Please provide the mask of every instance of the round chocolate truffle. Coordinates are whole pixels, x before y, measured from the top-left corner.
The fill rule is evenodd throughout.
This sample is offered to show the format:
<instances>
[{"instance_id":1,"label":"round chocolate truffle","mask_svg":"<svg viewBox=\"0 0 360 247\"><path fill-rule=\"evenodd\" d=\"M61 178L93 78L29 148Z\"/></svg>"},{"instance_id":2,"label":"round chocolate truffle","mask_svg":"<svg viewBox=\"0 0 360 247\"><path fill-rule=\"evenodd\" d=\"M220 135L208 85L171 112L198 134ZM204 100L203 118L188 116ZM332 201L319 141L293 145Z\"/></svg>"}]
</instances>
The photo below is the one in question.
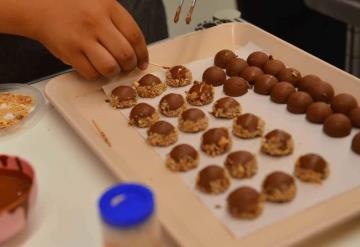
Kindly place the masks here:
<instances>
[{"instance_id":1,"label":"round chocolate truffle","mask_svg":"<svg viewBox=\"0 0 360 247\"><path fill-rule=\"evenodd\" d=\"M182 95L173 93L172 93L165 95L160 101L159 106L160 112L164 115L168 117L176 117L180 115L185 109L186 108L185 103L185 101Z\"/></svg>"},{"instance_id":2,"label":"round chocolate truffle","mask_svg":"<svg viewBox=\"0 0 360 247\"><path fill-rule=\"evenodd\" d=\"M264 202L263 196L254 189L250 187L245 186L237 189L230 193L227 199L228 209L231 215L236 218L243 219L253 219L257 217L262 213L263 209L263 200Z\"/></svg>"},{"instance_id":3,"label":"round chocolate truffle","mask_svg":"<svg viewBox=\"0 0 360 247\"><path fill-rule=\"evenodd\" d=\"M311 87L318 82L321 82L321 80L318 76L314 75L307 75L303 77L302 77L298 83L297 86L299 90L300 91L304 91L308 92L310 88Z\"/></svg>"},{"instance_id":4,"label":"round chocolate truffle","mask_svg":"<svg viewBox=\"0 0 360 247\"><path fill-rule=\"evenodd\" d=\"M250 178L254 176L256 174L257 170L257 163L256 158L252 153L245 151L237 151L229 154L226 159L224 164L226 168L232 177L237 178Z\"/></svg>"},{"instance_id":5,"label":"round chocolate truffle","mask_svg":"<svg viewBox=\"0 0 360 247\"><path fill-rule=\"evenodd\" d=\"M265 125L264 121L255 115L250 113L246 113L237 117L234 121L233 126L233 134L238 137L245 139L249 139L254 138L258 136L262 136L265 126Z\"/></svg>"},{"instance_id":6,"label":"round chocolate truffle","mask_svg":"<svg viewBox=\"0 0 360 247\"><path fill-rule=\"evenodd\" d=\"M333 112L329 104L327 104L323 102L314 102L308 107L306 113L306 117L309 122L321 124L324 122L326 118L330 116Z\"/></svg>"},{"instance_id":7,"label":"round chocolate truffle","mask_svg":"<svg viewBox=\"0 0 360 247\"><path fill-rule=\"evenodd\" d=\"M278 77L279 81L285 81L290 83L296 86L301 79L301 73L297 70L293 68L287 68L282 70L278 73Z\"/></svg>"},{"instance_id":8,"label":"round chocolate truffle","mask_svg":"<svg viewBox=\"0 0 360 247\"><path fill-rule=\"evenodd\" d=\"M352 145L351 147L354 152L360 155L360 133L359 133L355 135L352 141Z\"/></svg>"},{"instance_id":9,"label":"round chocolate truffle","mask_svg":"<svg viewBox=\"0 0 360 247\"><path fill-rule=\"evenodd\" d=\"M297 92L295 92L289 96L287 104L287 110L292 113L297 114L301 114L305 113L307 109L313 102L313 100L309 94L305 92L299 91Z\"/></svg>"},{"instance_id":10,"label":"round chocolate truffle","mask_svg":"<svg viewBox=\"0 0 360 247\"><path fill-rule=\"evenodd\" d=\"M215 102L213 106L213 111L212 113L215 117L220 118L232 119L241 114L241 105L234 98L230 97L223 97Z\"/></svg>"},{"instance_id":11,"label":"round chocolate truffle","mask_svg":"<svg viewBox=\"0 0 360 247\"><path fill-rule=\"evenodd\" d=\"M265 53L260 51L257 51L250 54L247 59L247 63L251 66L255 66L257 67L262 68L265 63L269 60L269 56Z\"/></svg>"},{"instance_id":12,"label":"round chocolate truffle","mask_svg":"<svg viewBox=\"0 0 360 247\"><path fill-rule=\"evenodd\" d=\"M266 154L273 156L283 156L288 155L292 153L294 148L294 144L291 135L284 131L276 129L266 134L262 142L261 151Z\"/></svg>"},{"instance_id":13,"label":"round chocolate truffle","mask_svg":"<svg viewBox=\"0 0 360 247\"><path fill-rule=\"evenodd\" d=\"M286 202L290 201L295 197L296 193L296 187L294 178L290 175L286 173L280 171L276 171L268 175L265 179L262 186L263 193L265 196L267 201L274 202Z\"/></svg>"},{"instance_id":14,"label":"round chocolate truffle","mask_svg":"<svg viewBox=\"0 0 360 247\"><path fill-rule=\"evenodd\" d=\"M264 64L263 69L264 73L269 74L275 76L277 76L281 70L285 69L286 67L282 61L275 59L271 56L270 56L269 60Z\"/></svg>"},{"instance_id":15,"label":"round chocolate truffle","mask_svg":"<svg viewBox=\"0 0 360 247\"><path fill-rule=\"evenodd\" d=\"M327 178L329 174L329 170L328 165L324 158L318 154L314 154L310 153L312 154L307 154L300 157L297 161L295 167L295 175L301 180L305 182L320 183L325 179Z\"/></svg>"},{"instance_id":16,"label":"round chocolate truffle","mask_svg":"<svg viewBox=\"0 0 360 247\"><path fill-rule=\"evenodd\" d=\"M310 94L314 101L320 101L324 102L329 103L334 96L335 92L334 93L334 88L328 83L326 82L321 81L314 83L310 86L309 87L307 92Z\"/></svg>"},{"instance_id":17,"label":"round chocolate truffle","mask_svg":"<svg viewBox=\"0 0 360 247\"><path fill-rule=\"evenodd\" d=\"M331 115L324 121L323 130L328 136L332 137L336 137L338 138L347 136L351 133L352 125L351 120L345 115L341 113L336 113Z\"/></svg>"},{"instance_id":18,"label":"round chocolate truffle","mask_svg":"<svg viewBox=\"0 0 360 247\"><path fill-rule=\"evenodd\" d=\"M335 96L331 101L331 106L334 112L337 113L349 114L350 111L358 106L358 103L356 99L352 95L344 93L343 93Z\"/></svg>"},{"instance_id":19,"label":"round chocolate truffle","mask_svg":"<svg viewBox=\"0 0 360 247\"><path fill-rule=\"evenodd\" d=\"M228 130L225 128L212 128L214 129L210 129L203 134L202 139L201 147L204 152L209 155L212 156L220 155L228 151L231 147L232 143Z\"/></svg>"},{"instance_id":20,"label":"round chocolate truffle","mask_svg":"<svg viewBox=\"0 0 360 247\"><path fill-rule=\"evenodd\" d=\"M273 87L278 82L277 78L272 75L268 74L264 74L259 76L255 79L255 84L254 89L255 93L257 93L263 95L268 95L270 94Z\"/></svg>"},{"instance_id":21,"label":"round chocolate truffle","mask_svg":"<svg viewBox=\"0 0 360 247\"><path fill-rule=\"evenodd\" d=\"M146 128L150 126L154 123L159 120L159 115L156 111L155 108L148 104L144 103L140 103L135 106L132 109L129 116L129 124L132 125L143 128Z\"/></svg>"},{"instance_id":22,"label":"round chocolate truffle","mask_svg":"<svg viewBox=\"0 0 360 247\"><path fill-rule=\"evenodd\" d=\"M192 80L192 75L191 71L187 68L181 65L176 65L178 66L171 67L166 73L166 82L169 86L174 87L182 87L190 84Z\"/></svg>"},{"instance_id":23,"label":"round chocolate truffle","mask_svg":"<svg viewBox=\"0 0 360 247\"><path fill-rule=\"evenodd\" d=\"M205 193L214 194L219 194L224 192L228 189L230 185L230 181L226 173L225 169L219 166L213 165L209 165L200 171L197 178L197 188L203 192Z\"/></svg>"},{"instance_id":24,"label":"round chocolate truffle","mask_svg":"<svg viewBox=\"0 0 360 247\"><path fill-rule=\"evenodd\" d=\"M250 86L248 82L242 78L240 77L232 77L225 81L224 85L223 86L223 91L226 95L234 97L238 97L243 95L247 93Z\"/></svg>"},{"instance_id":25,"label":"round chocolate truffle","mask_svg":"<svg viewBox=\"0 0 360 247\"><path fill-rule=\"evenodd\" d=\"M278 82L280 83L276 83L272 88L271 93L271 100L276 103L280 104L284 104L287 103L289 96L295 92L296 90L294 86L290 83L286 82Z\"/></svg>"},{"instance_id":26,"label":"round chocolate truffle","mask_svg":"<svg viewBox=\"0 0 360 247\"><path fill-rule=\"evenodd\" d=\"M172 171L177 171L184 172L196 168L199 162L199 155L197 151L190 145L186 144L180 144L173 148L168 156L166 163L167 167Z\"/></svg>"},{"instance_id":27,"label":"round chocolate truffle","mask_svg":"<svg viewBox=\"0 0 360 247\"><path fill-rule=\"evenodd\" d=\"M237 56L234 52L230 50L225 49L220 51L216 54L216 55L214 59L214 64L219 67L225 69L228 63L228 62L237 57Z\"/></svg>"},{"instance_id":28,"label":"round chocolate truffle","mask_svg":"<svg viewBox=\"0 0 360 247\"><path fill-rule=\"evenodd\" d=\"M249 66L245 68L241 74L242 79L243 78L251 84L253 85L255 83L255 79L259 76L263 74L262 70L260 68L253 66Z\"/></svg>"},{"instance_id":29,"label":"round chocolate truffle","mask_svg":"<svg viewBox=\"0 0 360 247\"><path fill-rule=\"evenodd\" d=\"M157 76L150 74L146 74L146 75L142 77L139 81L137 81L134 83L137 93L140 97L147 98L153 98L162 94L166 89L166 84L161 81Z\"/></svg>"},{"instance_id":30,"label":"round chocolate truffle","mask_svg":"<svg viewBox=\"0 0 360 247\"><path fill-rule=\"evenodd\" d=\"M189 104L196 106L201 106L209 104L213 101L214 95L214 89L212 85L204 82L194 82L193 86L190 89L187 93L187 94L186 98Z\"/></svg>"},{"instance_id":31,"label":"round chocolate truffle","mask_svg":"<svg viewBox=\"0 0 360 247\"><path fill-rule=\"evenodd\" d=\"M226 75L224 71L220 68L216 66L212 66L205 70L202 77L203 81L214 86L219 86L223 85L226 80Z\"/></svg>"},{"instance_id":32,"label":"round chocolate truffle","mask_svg":"<svg viewBox=\"0 0 360 247\"><path fill-rule=\"evenodd\" d=\"M242 72L248 65L246 61L244 59L240 58L235 58L231 60L230 60L227 65L226 68L226 74L229 76L240 76Z\"/></svg>"},{"instance_id":33,"label":"round chocolate truffle","mask_svg":"<svg viewBox=\"0 0 360 247\"><path fill-rule=\"evenodd\" d=\"M360 107L355 107L357 108L352 109L349 114L349 117L352 122L352 125L355 127L360 128Z\"/></svg>"},{"instance_id":34,"label":"round chocolate truffle","mask_svg":"<svg viewBox=\"0 0 360 247\"><path fill-rule=\"evenodd\" d=\"M111 96L111 103L112 107L118 109L122 109L131 107L135 105L137 100L137 95L135 90L131 87L122 85L117 87L112 91Z\"/></svg>"},{"instance_id":35,"label":"round chocolate truffle","mask_svg":"<svg viewBox=\"0 0 360 247\"><path fill-rule=\"evenodd\" d=\"M208 126L208 119L205 114L204 112L199 109L195 108L191 108L184 111L179 118L179 129L184 132L190 133L194 133L205 130Z\"/></svg>"},{"instance_id":36,"label":"round chocolate truffle","mask_svg":"<svg viewBox=\"0 0 360 247\"><path fill-rule=\"evenodd\" d=\"M166 121L159 121L151 125L151 126L147 132L148 134L148 138L147 140L150 145L155 146L159 146L161 147L168 146L176 142L178 138L177 132L174 126L168 122Z\"/></svg>"}]
</instances>

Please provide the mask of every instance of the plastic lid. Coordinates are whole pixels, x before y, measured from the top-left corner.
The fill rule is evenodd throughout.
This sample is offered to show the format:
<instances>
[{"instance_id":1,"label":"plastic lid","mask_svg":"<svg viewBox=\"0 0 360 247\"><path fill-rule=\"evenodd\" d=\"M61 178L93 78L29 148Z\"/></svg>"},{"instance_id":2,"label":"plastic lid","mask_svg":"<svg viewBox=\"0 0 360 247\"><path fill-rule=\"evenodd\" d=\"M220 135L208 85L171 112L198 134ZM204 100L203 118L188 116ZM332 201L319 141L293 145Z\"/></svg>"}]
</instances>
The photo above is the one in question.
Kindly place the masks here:
<instances>
[{"instance_id":1,"label":"plastic lid","mask_svg":"<svg viewBox=\"0 0 360 247\"><path fill-rule=\"evenodd\" d=\"M99 206L100 214L104 222L111 226L121 228L130 228L144 223L154 212L155 207L154 196L151 190L144 186L139 184L121 184L113 187L106 191L101 197L99 201Z\"/></svg>"}]
</instances>

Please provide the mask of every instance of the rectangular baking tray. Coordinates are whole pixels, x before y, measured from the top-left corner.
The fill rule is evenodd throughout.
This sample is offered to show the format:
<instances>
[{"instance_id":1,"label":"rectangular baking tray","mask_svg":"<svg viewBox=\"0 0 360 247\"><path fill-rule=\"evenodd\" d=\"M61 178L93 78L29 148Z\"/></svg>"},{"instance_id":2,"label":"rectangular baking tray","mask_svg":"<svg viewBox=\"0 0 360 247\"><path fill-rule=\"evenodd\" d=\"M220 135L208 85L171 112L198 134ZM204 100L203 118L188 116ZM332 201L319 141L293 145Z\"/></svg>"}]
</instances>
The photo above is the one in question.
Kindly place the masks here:
<instances>
[{"instance_id":1,"label":"rectangular baking tray","mask_svg":"<svg viewBox=\"0 0 360 247\"><path fill-rule=\"evenodd\" d=\"M360 187L356 188L287 218L240 239L235 238L226 228L191 191L177 174L170 173L165 167L162 159L144 140L135 130L128 126L126 119L116 112L105 103L106 97L101 88L110 81L89 82L80 78L74 72L56 77L48 83L44 93L53 105L89 146L104 162L111 171L122 181L136 181L145 183L155 190L157 197L159 217L164 227L181 246L237 246L241 245L258 246L281 246L293 244L355 216L360 212ZM250 24L240 23L232 23L197 32L155 44L149 47L150 57L152 62L171 65L176 64L184 64L212 56L218 51L225 48L236 50L250 42L254 43L270 54L273 54L289 66L297 68L304 74L316 74L333 85L336 91L350 93L360 100L360 80L283 41ZM94 119L111 140L111 147L106 144L96 131L92 123ZM141 72L137 71L127 75L123 75L112 80L123 80L141 76ZM146 73L157 70L159 68L151 68Z\"/></svg>"}]
</instances>

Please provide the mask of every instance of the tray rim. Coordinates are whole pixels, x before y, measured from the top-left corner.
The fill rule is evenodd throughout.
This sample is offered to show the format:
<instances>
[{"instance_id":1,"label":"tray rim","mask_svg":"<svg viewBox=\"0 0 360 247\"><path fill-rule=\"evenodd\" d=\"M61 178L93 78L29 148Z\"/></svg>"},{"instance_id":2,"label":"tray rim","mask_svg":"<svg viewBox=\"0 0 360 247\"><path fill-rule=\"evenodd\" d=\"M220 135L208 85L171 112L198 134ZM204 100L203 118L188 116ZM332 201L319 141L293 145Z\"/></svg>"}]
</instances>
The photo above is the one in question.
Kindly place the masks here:
<instances>
[{"instance_id":1,"label":"tray rim","mask_svg":"<svg viewBox=\"0 0 360 247\"><path fill-rule=\"evenodd\" d=\"M285 226L290 224L293 229L293 231L287 230L288 236L276 244L283 245L293 244L344 221L360 213L360 207L356 208L354 205L360 205L360 187L319 204L295 215L291 216L286 220L272 224L277 226L278 231L270 231L271 234L275 232L284 234L284 230L280 231L284 226L284 221L288 222ZM115 169L109 165L111 155L108 155L110 151L98 136L94 133L89 124L81 129L64 107L63 102L60 102L56 95L59 90L58 84L63 82L63 80L73 80L82 81L73 73L59 76L51 80L45 88L45 94L49 100L59 112L63 115L65 119L77 132L106 164L111 170ZM232 239L227 237L223 238L231 246L241 243L252 245L266 245L265 241L258 238L261 236L270 236L266 229L272 226L272 225L247 236L242 239ZM313 221L326 211L329 211L329 207L336 213L332 219L328 217L319 222L310 229L297 224L304 214L311 215ZM211 30L205 30L200 32L209 32L215 29L224 28L232 29L237 28L246 28L256 30L261 32L267 36L273 36L248 23L242 24L226 24L221 27L216 27ZM163 45L186 38L192 37L193 33L182 36L157 43L149 47L150 52ZM174 229L168 229L173 236L179 243L198 244L195 246L203 246L200 241L192 242L192 239L184 241L182 237L178 235L179 232ZM129 178L136 179L137 176L129 171L124 172L116 168L115 174L125 180L129 180ZM107 81L100 81L88 87L88 93L98 92L100 87ZM330 65L326 64L326 66L330 67L350 80L355 80L360 82L360 80ZM75 91L67 95L68 99L74 100L77 96ZM275 38L293 48L294 47L275 37ZM297 233L294 230L302 228L302 231ZM318 62L325 63L317 58L314 59ZM298 51L305 53L297 48L294 48ZM340 208L344 210L339 214ZM333 206L328 206L331 202ZM89 132L93 134L89 136ZM306 222L302 221L306 226Z\"/></svg>"}]
</instances>

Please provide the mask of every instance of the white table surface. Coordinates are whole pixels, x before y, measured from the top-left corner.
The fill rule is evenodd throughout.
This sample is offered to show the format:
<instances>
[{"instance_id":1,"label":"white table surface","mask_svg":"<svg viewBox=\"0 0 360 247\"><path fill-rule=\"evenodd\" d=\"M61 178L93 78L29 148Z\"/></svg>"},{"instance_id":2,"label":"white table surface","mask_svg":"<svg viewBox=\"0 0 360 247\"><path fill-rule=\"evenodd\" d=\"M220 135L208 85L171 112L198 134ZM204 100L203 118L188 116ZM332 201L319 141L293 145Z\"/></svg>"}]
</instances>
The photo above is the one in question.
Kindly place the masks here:
<instances>
[{"instance_id":1,"label":"white table surface","mask_svg":"<svg viewBox=\"0 0 360 247\"><path fill-rule=\"evenodd\" d=\"M38 177L39 193L37 204L33 217L27 230L1 246L12 247L97 247L101 246L101 234L97 211L97 199L104 190L116 182L115 178L54 109L51 105L47 104L43 116L34 126L17 134L0 139L0 153L18 155L30 161L35 168ZM330 230L309 240L300 246L360 246L360 217ZM34 85L42 90L47 81L46 80Z\"/></svg>"}]
</instances>

